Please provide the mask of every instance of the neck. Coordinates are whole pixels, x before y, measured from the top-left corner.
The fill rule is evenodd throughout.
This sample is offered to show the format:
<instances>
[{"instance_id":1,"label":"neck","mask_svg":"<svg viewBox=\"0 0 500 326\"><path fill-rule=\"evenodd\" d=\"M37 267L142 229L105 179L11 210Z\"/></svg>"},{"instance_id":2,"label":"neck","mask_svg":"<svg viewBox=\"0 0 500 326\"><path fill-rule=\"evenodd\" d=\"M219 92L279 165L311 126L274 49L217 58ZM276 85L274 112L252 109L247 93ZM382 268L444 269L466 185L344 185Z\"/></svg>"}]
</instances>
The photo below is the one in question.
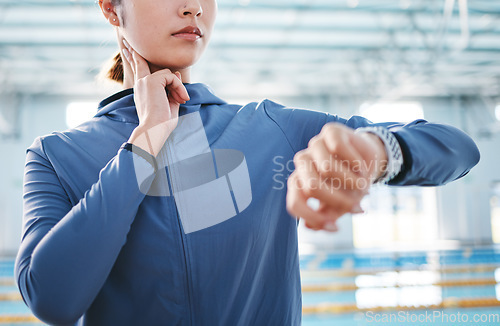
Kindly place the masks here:
<instances>
[{"instance_id":1,"label":"neck","mask_svg":"<svg viewBox=\"0 0 500 326\"><path fill-rule=\"evenodd\" d=\"M123 85L124 89L133 88L134 86L135 81L134 79L134 75L129 65L125 63L124 68L124 78ZM172 70L172 73L176 71L180 72L183 84L184 83L189 83L191 82L190 69L189 67L184 69L178 70ZM162 69L164 69L157 66L150 64L149 65L149 66L151 73L154 73ZM126 62L125 60L124 63Z\"/></svg>"}]
</instances>

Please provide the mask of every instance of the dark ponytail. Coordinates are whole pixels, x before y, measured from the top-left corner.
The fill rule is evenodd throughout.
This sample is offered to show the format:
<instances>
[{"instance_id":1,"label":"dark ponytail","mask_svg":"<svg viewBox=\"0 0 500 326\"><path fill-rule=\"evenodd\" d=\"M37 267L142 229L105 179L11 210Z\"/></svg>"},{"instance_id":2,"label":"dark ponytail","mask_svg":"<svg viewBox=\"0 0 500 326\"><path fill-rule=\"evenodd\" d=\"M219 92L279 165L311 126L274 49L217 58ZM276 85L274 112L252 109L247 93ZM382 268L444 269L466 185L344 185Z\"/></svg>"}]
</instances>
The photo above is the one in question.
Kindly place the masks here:
<instances>
[{"instance_id":1,"label":"dark ponytail","mask_svg":"<svg viewBox=\"0 0 500 326\"><path fill-rule=\"evenodd\" d=\"M107 67L103 68L108 71L105 73L105 77L113 81L123 84L124 74L123 63L122 58L120 52L117 52L111 60L110 60L108 64L109 68Z\"/></svg>"}]
</instances>

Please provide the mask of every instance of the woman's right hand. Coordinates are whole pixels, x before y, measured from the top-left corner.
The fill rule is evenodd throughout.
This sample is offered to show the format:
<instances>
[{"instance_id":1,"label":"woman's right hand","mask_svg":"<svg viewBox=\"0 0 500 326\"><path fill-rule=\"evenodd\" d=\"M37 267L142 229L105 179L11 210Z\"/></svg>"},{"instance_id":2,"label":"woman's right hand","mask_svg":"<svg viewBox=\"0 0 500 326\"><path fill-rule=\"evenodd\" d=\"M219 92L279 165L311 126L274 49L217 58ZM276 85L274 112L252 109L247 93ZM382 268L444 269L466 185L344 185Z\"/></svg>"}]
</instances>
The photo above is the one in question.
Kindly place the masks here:
<instances>
[{"instance_id":1,"label":"woman's right hand","mask_svg":"<svg viewBox=\"0 0 500 326\"><path fill-rule=\"evenodd\" d=\"M139 120L139 124L134 130L129 138L128 142L148 152L152 155L156 157L160 151L169 135L176 128L178 117L179 105L184 103L190 99L186 89L181 80L181 76L179 72L174 73L168 69L161 70L151 73L147 61L136 52L131 47L124 39L122 52L126 60L124 64L128 63L134 75L134 99ZM167 89L168 93L164 90Z\"/></svg>"}]
</instances>

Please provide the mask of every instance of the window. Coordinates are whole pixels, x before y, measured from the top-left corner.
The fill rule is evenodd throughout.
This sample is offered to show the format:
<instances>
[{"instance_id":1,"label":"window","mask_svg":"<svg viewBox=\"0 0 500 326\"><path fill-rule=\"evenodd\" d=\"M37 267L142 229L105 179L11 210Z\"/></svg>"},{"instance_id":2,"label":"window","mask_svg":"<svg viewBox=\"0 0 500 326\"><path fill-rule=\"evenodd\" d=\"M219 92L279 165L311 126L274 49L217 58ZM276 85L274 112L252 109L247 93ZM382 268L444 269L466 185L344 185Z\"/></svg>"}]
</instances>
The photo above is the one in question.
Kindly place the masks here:
<instances>
[{"instance_id":1,"label":"window","mask_svg":"<svg viewBox=\"0 0 500 326\"><path fill-rule=\"evenodd\" d=\"M415 246L430 243L437 239L438 230L436 196L434 188L406 187L400 187L374 186L368 196L362 201L362 206L366 213L353 216L353 239L354 247L359 248L392 247L400 245L405 246Z\"/></svg>"},{"instance_id":2,"label":"window","mask_svg":"<svg viewBox=\"0 0 500 326\"><path fill-rule=\"evenodd\" d=\"M494 243L500 243L500 182L494 182L492 186L492 193L490 201L491 213L491 217L492 237Z\"/></svg>"},{"instance_id":3,"label":"window","mask_svg":"<svg viewBox=\"0 0 500 326\"><path fill-rule=\"evenodd\" d=\"M98 103L94 102L73 102L68 104L66 111L66 123L69 128L73 128L86 121L91 119L97 112Z\"/></svg>"},{"instance_id":4,"label":"window","mask_svg":"<svg viewBox=\"0 0 500 326\"><path fill-rule=\"evenodd\" d=\"M380 102L373 104L366 102L360 106L359 112L361 116L365 117L373 122L402 122L406 123L418 119L424 119L424 112L421 103L417 102Z\"/></svg>"}]
</instances>

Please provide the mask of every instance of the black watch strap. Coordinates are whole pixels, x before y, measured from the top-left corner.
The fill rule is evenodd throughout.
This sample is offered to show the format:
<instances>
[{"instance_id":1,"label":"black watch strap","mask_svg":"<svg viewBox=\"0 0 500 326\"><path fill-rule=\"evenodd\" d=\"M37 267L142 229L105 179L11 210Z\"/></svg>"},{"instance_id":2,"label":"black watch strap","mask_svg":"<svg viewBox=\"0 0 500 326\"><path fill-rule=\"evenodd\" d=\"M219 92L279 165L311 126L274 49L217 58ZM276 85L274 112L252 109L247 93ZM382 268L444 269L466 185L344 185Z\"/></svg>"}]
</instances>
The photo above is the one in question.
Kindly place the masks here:
<instances>
[{"instance_id":1,"label":"black watch strap","mask_svg":"<svg viewBox=\"0 0 500 326\"><path fill-rule=\"evenodd\" d=\"M134 153L145 159L147 161L153 166L155 174L157 172L158 168L158 166L156 158L152 155L146 151L139 147L127 142L121 146L121 148Z\"/></svg>"}]
</instances>

